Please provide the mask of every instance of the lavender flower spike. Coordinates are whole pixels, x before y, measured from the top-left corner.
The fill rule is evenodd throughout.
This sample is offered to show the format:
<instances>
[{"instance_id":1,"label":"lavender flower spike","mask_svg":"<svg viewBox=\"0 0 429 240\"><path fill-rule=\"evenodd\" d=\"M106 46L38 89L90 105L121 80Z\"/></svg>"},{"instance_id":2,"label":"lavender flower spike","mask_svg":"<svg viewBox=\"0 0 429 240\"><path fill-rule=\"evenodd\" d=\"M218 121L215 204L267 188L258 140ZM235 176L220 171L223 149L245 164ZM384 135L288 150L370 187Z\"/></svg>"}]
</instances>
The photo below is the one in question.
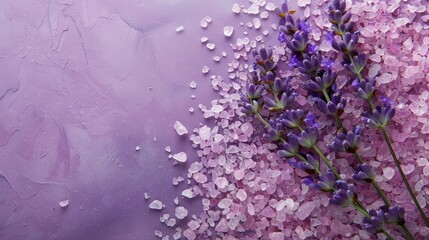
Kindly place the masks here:
<instances>
[{"instance_id":1,"label":"lavender flower spike","mask_svg":"<svg viewBox=\"0 0 429 240\"><path fill-rule=\"evenodd\" d=\"M298 135L298 142L302 147L309 148L315 146L318 140L318 130L314 127L306 127L301 133L299 137Z\"/></svg>"},{"instance_id":2,"label":"lavender flower spike","mask_svg":"<svg viewBox=\"0 0 429 240\"><path fill-rule=\"evenodd\" d=\"M375 89L375 79L368 81L364 79L361 80L363 81L359 81L359 79L355 79L352 84L352 86L357 92L357 96L363 99L367 100L371 99L374 95Z\"/></svg>"},{"instance_id":3,"label":"lavender flower spike","mask_svg":"<svg viewBox=\"0 0 429 240\"><path fill-rule=\"evenodd\" d=\"M304 117L304 113L302 110L298 109L299 110L288 110L281 114L279 118L281 119L281 121L286 127L291 128L298 128L302 126L303 121Z\"/></svg>"},{"instance_id":4,"label":"lavender flower spike","mask_svg":"<svg viewBox=\"0 0 429 240\"><path fill-rule=\"evenodd\" d=\"M384 216L385 222L391 224L391 223L399 225L403 225L405 224L405 220L404 217L405 211L403 207L399 205L396 205L389 208L386 206L379 207L383 210L384 214Z\"/></svg>"},{"instance_id":5,"label":"lavender flower spike","mask_svg":"<svg viewBox=\"0 0 429 240\"><path fill-rule=\"evenodd\" d=\"M380 210L377 211L373 209L372 209L368 211L370 212L368 213L372 216L370 217L365 217L362 222L363 224L363 228L369 232L373 234L376 234L384 231L384 223L385 225L384 216L384 211L380 209Z\"/></svg>"},{"instance_id":6,"label":"lavender flower spike","mask_svg":"<svg viewBox=\"0 0 429 240\"><path fill-rule=\"evenodd\" d=\"M372 113L373 114L365 114L365 115L362 119L365 123L372 127L379 128L383 128L387 126L389 124L395 113L395 109L390 106L390 102L389 100L385 100L384 106L379 106L374 109Z\"/></svg>"},{"instance_id":7,"label":"lavender flower spike","mask_svg":"<svg viewBox=\"0 0 429 240\"><path fill-rule=\"evenodd\" d=\"M357 197L356 190L355 186L351 184L347 184L345 181L341 180L337 180L335 184L335 187L337 190L333 195L330 201L332 204L337 205L343 207L347 207L351 205L357 201Z\"/></svg>"},{"instance_id":8,"label":"lavender flower spike","mask_svg":"<svg viewBox=\"0 0 429 240\"><path fill-rule=\"evenodd\" d=\"M353 178L356 180L370 182L372 182L375 177L375 174L372 168L369 164L364 163L362 164L358 164L353 175Z\"/></svg>"},{"instance_id":9,"label":"lavender flower spike","mask_svg":"<svg viewBox=\"0 0 429 240\"><path fill-rule=\"evenodd\" d=\"M295 156L299 153L300 149L300 146L298 142L297 137L296 135L292 133L288 133L287 138L287 140L282 146L283 149L278 151L279 155L285 158L291 158Z\"/></svg>"},{"instance_id":10,"label":"lavender flower spike","mask_svg":"<svg viewBox=\"0 0 429 240\"><path fill-rule=\"evenodd\" d=\"M355 126L353 130L346 133L340 132L336 137L331 144L327 146L332 150L336 152L342 152L355 153L358 149L362 133L362 128L359 126Z\"/></svg>"}]
</instances>

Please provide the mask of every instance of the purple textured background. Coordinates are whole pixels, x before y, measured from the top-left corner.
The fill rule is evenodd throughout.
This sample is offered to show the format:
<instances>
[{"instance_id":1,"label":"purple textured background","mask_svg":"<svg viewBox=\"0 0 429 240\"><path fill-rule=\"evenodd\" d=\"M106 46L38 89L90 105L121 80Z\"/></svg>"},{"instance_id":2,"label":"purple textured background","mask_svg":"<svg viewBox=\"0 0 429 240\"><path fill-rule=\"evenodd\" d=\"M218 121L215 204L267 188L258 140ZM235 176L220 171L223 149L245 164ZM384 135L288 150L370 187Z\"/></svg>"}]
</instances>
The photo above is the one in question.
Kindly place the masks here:
<instances>
[{"instance_id":1,"label":"purple textured background","mask_svg":"<svg viewBox=\"0 0 429 240\"><path fill-rule=\"evenodd\" d=\"M162 199L171 215L174 208L173 198L187 187L185 181L177 187L172 185L171 178L180 175L186 178L186 167L173 167L164 150L165 145L172 145L173 152L188 151L188 163L197 160L186 138L179 138L172 127L175 120L180 120L191 131L202 119L198 113L190 114L187 109L192 106L198 111L198 103L207 103L216 96L207 79L201 72L202 64L208 64L213 72L225 70L225 64L214 64L211 58L227 48L228 41L221 32L226 24L240 24L230 10L233 2L226 1L170 0L154 1L124 0L43 0L39 1L3 0L0 4L0 229L0 239L154 239L154 229L167 230L159 221L162 212L148 210L148 203L155 199ZM199 43L202 36L207 36L218 45L213 53ZM180 205L191 206L191 213L199 214L199 201L187 201L179 197ZM214 19L209 31L201 28L199 22L206 14ZM67 199L71 202L67 208L61 209L58 203ZM194 79L198 84L198 90L189 89L189 84ZM182 24L186 30L177 34L175 29ZM152 197L149 201L144 199L144 191ZM190 99L191 94L196 94L197 100ZM142 146L140 151L134 151L137 145ZM180 227L186 219L178 222Z\"/></svg>"}]
</instances>

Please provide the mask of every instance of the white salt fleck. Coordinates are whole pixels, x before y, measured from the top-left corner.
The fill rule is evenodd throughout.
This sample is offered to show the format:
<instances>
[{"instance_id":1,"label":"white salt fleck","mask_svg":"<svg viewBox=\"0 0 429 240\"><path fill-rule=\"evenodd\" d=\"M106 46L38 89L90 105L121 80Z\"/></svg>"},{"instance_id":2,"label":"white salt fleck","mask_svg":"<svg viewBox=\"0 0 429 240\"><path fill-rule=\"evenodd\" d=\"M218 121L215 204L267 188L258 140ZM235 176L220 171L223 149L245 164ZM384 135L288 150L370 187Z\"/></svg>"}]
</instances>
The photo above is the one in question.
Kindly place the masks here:
<instances>
[{"instance_id":1,"label":"white salt fleck","mask_svg":"<svg viewBox=\"0 0 429 240\"><path fill-rule=\"evenodd\" d=\"M175 215L177 219L183 219L188 215L188 211L185 207L181 206L177 206L175 209Z\"/></svg>"},{"instance_id":2,"label":"white salt fleck","mask_svg":"<svg viewBox=\"0 0 429 240\"><path fill-rule=\"evenodd\" d=\"M199 135L201 139L206 141L210 139L211 133L211 129L205 125L199 129Z\"/></svg>"},{"instance_id":3,"label":"white salt fleck","mask_svg":"<svg viewBox=\"0 0 429 240\"><path fill-rule=\"evenodd\" d=\"M140 146L136 146L135 149L136 151L140 151L141 150Z\"/></svg>"},{"instance_id":4,"label":"white salt fleck","mask_svg":"<svg viewBox=\"0 0 429 240\"><path fill-rule=\"evenodd\" d=\"M173 155L173 159L177 160L178 162L182 162L182 163L187 161L187 157L186 153L182 152L180 152L178 153Z\"/></svg>"},{"instance_id":5,"label":"white salt fleck","mask_svg":"<svg viewBox=\"0 0 429 240\"><path fill-rule=\"evenodd\" d=\"M175 197L173 200L173 201L177 206L178 202L178 197Z\"/></svg>"},{"instance_id":6,"label":"white salt fleck","mask_svg":"<svg viewBox=\"0 0 429 240\"><path fill-rule=\"evenodd\" d=\"M241 10L239 5L236 3L234 3L232 8L232 12L237 14L240 13Z\"/></svg>"},{"instance_id":7,"label":"white salt fleck","mask_svg":"<svg viewBox=\"0 0 429 240\"><path fill-rule=\"evenodd\" d=\"M155 236L160 237L160 239L163 235L163 233L161 231L157 230L155 230Z\"/></svg>"},{"instance_id":8,"label":"white salt fleck","mask_svg":"<svg viewBox=\"0 0 429 240\"><path fill-rule=\"evenodd\" d=\"M265 9L269 11L274 11L276 8L275 4L274 4L270 2L266 4Z\"/></svg>"},{"instance_id":9,"label":"white salt fleck","mask_svg":"<svg viewBox=\"0 0 429 240\"><path fill-rule=\"evenodd\" d=\"M395 170L394 169L390 167L387 167L383 169L383 176L388 180L392 179L395 173Z\"/></svg>"},{"instance_id":10,"label":"white salt fleck","mask_svg":"<svg viewBox=\"0 0 429 240\"><path fill-rule=\"evenodd\" d=\"M268 30L264 30L263 33L264 36L266 36L270 33L269 32Z\"/></svg>"},{"instance_id":11,"label":"white salt fleck","mask_svg":"<svg viewBox=\"0 0 429 240\"><path fill-rule=\"evenodd\" d=\"M194 108L192 107L190 107L189 110L189 112L193 113L194 112Z\"/></svg>"},{"instance_id":12,"label":"white salt fleck","mask_svg":"<svg viewBox=\"0 0 429 240\"><path fill-rule=\"evenodd\" d=\"M224 51L221 52L223 53L221 53L223 57L226 57L227 55L228 54Z\"/></svg>"},{"instance_id":13,"label":"white salt fleck","mask_svg":"<svg viewBox=\"0 0 429 240\"><path fill-rule=\"evenodd\" d=\"M195 89L197 87L197 83L194 81L193 81L189 84L190 88Z\"/></svg>"},{"instance_id":14,"label":"white salt fleck","mask_svg":"<svg viewBox=\"0 0 429 240\"><path fill-rule=\"evenodd\" d=\"M205 37L201 37L201 39L200 39L202 43L206 43L208 40L208 38L204 36Z\"/></svg>"},{"instance_id":15,"label":"white salt fleck","mask_svg":"<svg viewBox=\"0 0 429 240\"><path fill-rule=\"evenodd\" d=\"M223 32L226 37L229 37L233 34L234 28L233 26L226 26L223 28Z\"/></svg>"},{"instance_id":16,"label":"white salt fleck","mask_svg":"<svg viewBox=\"0 0 429 240\"><path fill-rule=\"evenodd\" d=\"M146 192L144 192L144 197L146 200L150 198L149 194Z\"/></svg>"},{"instance_id":17,"label":"white salt fleck","mask_svg":"<svg viewBox=\"0 0 429 240\"><path fill-rule=\"evenodd\" d=\"M297 215L298 219L303 220L307 218L311 213L314 209L315 208L315 204L312 200L311 202L306 202L301 205L296 212L296 217Z\"/></svg>"},{"instance_id":18,"label":"white salt fleck","mask_svg":"<svg viewBox=\"0 0 429 240\"><path fill-rule=\"evenodd\" d=\"M285 236L283 232L270 232L268 236L270 240L281 240L285 239Z\"/></svg>"},{"instance_id":19,"label":"white salt fleck","mask_svg":"<svg viewBox=\"0 0 429 240\"><path fill-rule=\"evenodd\" d=\"M207 43L206 46L209 50L214 50L215 48L215 44L213 43Z\"/></svg>"},{"instance_id":20,"label":"white salt fleck","mask_svg":"<svg viewBox=\"0 0 429 240\"><path fill-rule=\"evenodd\" d=\"M255 28L255 29L259 29L261 26L261 22L259 18L254 18L253 20L253 24Z\"/></svg>"},{"instance_id":21,"label":"white salt fleck","mask_svg":"<svg viewBox=\"0 0 429 240\"><path fill-rule=\"evenodd\" d=\"M205 16L205 20L209 23L213 22L212 21L212 18L209 16Z\"/></svg>"},{"instance_id":22,"label":"white salt fleck","mask_svg":"<svg viewBox=\"0 0 429 240\"><path fill-rule=\"evenodd\" d=\"M210 70L208 66L204 65L202 69L202 73L205 74L209 73Z\"/></svg>"},{"instance_id":23,"label":"white salt fleck","mask_svg":"<svg viewBox=\"0 0 429 240\"><path fill-rule=\"evenodd\" d=\"M200 23L200 26L203 28L207 28L208 24L207 20L204 18L203 18Z\"/></svg>"},{"instance_id":24,"label":"white salt fleck","mask_svg":"<svg viewBox=\"0 0 429 240\"><path fill-rule=\"evenodd\" d=\"M149 206L150 209L159 210L161 210L163 208L163 204L162 202L158 200L155 200L151 202Z\"/></svg>"},{"instance_id":25,"label":"white salt fleck","mask_svg":"<svg viewBox=\"0 0 429 240\"><path fill-rule=\"evenodd\" d=\"M263 11L260 15L261 19L267 19L269 15L267 11Z\"/></svg>"},{"instance_id":26,"label":"white salt fleck","mask_svg":"<svg viewBox=\"0 0 429 240\"><path fill-rule=\"evenodd\" d=\"M213 59L215 62L219 62L221 58L218 56L214 56Z\"/></svg>"},{"instance_id":27,"label":"white salt fleck","mask_svg":"<svg viewBox=\"0 0 429 240\"><path fill-rule=\"evenodd\" d=\"M68 206L69 204L69 200L63 200L65 201L60 201L59 204L61 208L64 208Z\"/></svg>"},{"instance_id":28,"label":"white salt fleck","mask_svg":"<svg viewBox=\"0 0 429 240\"><path fill-rule=\"evenodd\" d=\"M426 165L423 169L423 173L425 176L429 176L429 165Z\"/></svg>"},{"instance_id":29,"label":"white salt fleck","mask_svg":"<svg viewBox=\"0 0 429 240\"><path fill-rule=\"evenodd\" d=\"M170 146L166 146L164 150L169 153L171 152L171 147Z\"/></svg>"},{"instance_id":30,"label":"white salt fleck","mask_svg":"<svg viewBox=\"0 0 429 240\"><path fill-rule=\"evenodd\" d=\"M180 32L184 30L184 26L180 26L176 28L176 32Z\"/></svg>"},{"instance_id":31,"label":"white salt fleck","mask_svg":"<svg viewBox=\"0 0 429 240\"><path fill-rule=\"evenodd\" d=\"M182 196L189 198L193 198L194 197L193 193L191 189L185 189L182 193L181 192Z\"/></svg>"},{"instance_id":32,"label":"white salt fleck","mask_svg":"<svg viewBox=\"0 0 429 240\"><path fill-rule=\"evenodd\" d=\"M188 133L188 130L186 128L181 122L177 121L174 124L174 128L176 131L179 136L180 134L180 136Z\"/></svg>"}]
</instances>

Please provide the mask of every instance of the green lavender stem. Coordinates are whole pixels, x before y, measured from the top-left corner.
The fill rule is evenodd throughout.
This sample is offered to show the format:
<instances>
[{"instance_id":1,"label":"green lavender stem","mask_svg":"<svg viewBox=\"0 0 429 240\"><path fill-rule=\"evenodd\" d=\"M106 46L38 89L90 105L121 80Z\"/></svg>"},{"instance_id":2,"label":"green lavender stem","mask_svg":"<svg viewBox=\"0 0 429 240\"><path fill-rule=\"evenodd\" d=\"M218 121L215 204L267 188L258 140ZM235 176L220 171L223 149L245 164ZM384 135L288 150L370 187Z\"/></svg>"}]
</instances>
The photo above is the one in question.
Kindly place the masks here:
<instances>
[{"instance_id":1,"label":"green lavender stem","mask_svg":"<svg viewBox=\"0 0 429 240\"><path fill-rule=\"evenodd\" d=\"M388 146L389 150L391 154L397 169L402 179L405 184L408 191L420 214L424 220L427 226L429 227L429 220L426 216L415 195L403 171L399 161L392 146L390 138L385 127L381 127L380 129Z\"/></svg>"}]
</instances>

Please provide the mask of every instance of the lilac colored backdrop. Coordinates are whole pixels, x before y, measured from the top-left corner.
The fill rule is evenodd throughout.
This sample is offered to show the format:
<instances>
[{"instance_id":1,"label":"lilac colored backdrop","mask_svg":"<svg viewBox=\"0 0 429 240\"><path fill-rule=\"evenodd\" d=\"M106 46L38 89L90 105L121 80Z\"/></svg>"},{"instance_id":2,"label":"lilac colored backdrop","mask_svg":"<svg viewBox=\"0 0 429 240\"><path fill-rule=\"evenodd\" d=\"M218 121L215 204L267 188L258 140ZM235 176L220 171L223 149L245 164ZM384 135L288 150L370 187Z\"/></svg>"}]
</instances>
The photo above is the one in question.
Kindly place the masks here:
<instances>
[{"instance_id":1,"label":"lilac colored backdrop","mask_svg":"<svg viewBox=\"0 0 429 240\"><path fill-rule=\"evenodd\" d=\"M187 139L178 137L171 125L178 119L191 130L203 119L198 112L198 102L207 104L217 95L212 91L208 78L201 73L202 64L210 65L211 72L225 72L226 63L214 64L212 57L227 49L228 41L221 32L226 23L238 26L239 22L231 12L232 1L176 1L70 0L43 0L39 1L3 0L0 4L0 229L0 239L155 239L154 230L159 229L171 234L159 221L162 212L174 212L172 199L187 187L186 181L176 186L172 186L172 178L179 176L186 178L186 167L197 158ZM184 151L188 152L188 164L174 167L163 148L170 144L174 152ZM195 200L179 199L179 203L191 208L191 214L198 214L200 202ZM149 201L159 199L166 205L167 211L153 211L148 208ZM217 48L211 53L200 41L202 35L217 43ZM208 14L213 20L209 31L199 27L200 20ZM189 89L189 83L193 80L199 84L197 90ZM58 202L69 199L69 207L61 208ZM186 29L178 34L175 29L182 24ZM197 113L189 114L188 107L194 107ZM144 191L152 197L145 201ZM177 224L182 227L186 219ZM134 150L137 145L141 147L140 151ZM190 99L193 93L197 99Z\"/></svg>"}]
</instances>

